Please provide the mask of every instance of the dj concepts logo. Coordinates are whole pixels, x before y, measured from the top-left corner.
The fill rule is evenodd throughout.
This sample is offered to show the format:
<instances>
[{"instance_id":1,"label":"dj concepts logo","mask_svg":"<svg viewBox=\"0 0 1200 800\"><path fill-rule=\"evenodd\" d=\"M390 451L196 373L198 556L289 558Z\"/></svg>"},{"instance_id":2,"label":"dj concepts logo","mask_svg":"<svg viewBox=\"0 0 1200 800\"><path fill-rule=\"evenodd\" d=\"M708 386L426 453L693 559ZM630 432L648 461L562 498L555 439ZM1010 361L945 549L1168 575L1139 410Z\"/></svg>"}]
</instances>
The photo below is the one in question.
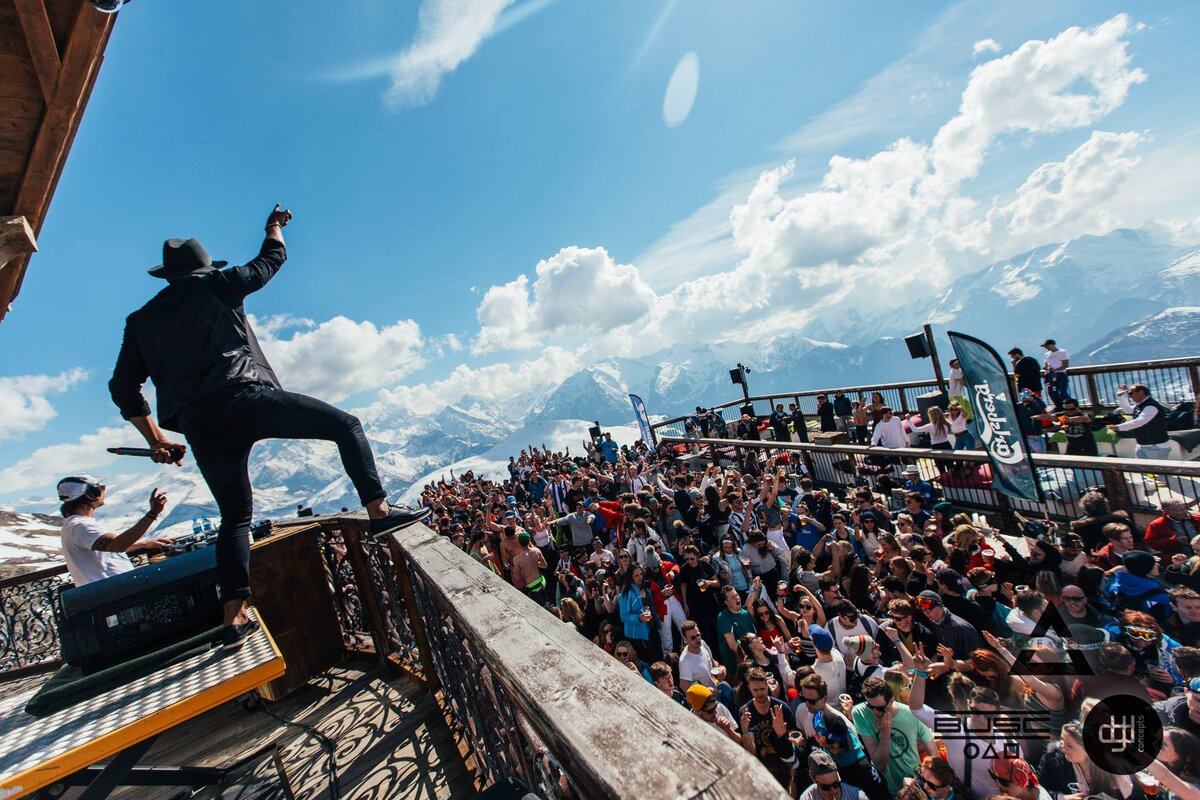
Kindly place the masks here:
<instances>
[{"instance_id":1,"label":"dj concepts logo","mask_svg":"<svg viewBox=\"0 0 1200 800\"><path fill-rule=\"evenodd\" d=\"M1163 741L1163 726L1157 714L1150 704L1140 698L1129 695L1114 695L1098 703L1083 721L1083 737L1085 750L1097 766L1110 773L1120 775L1130 775L1148 767L1158 757Z\"/></svg>"},{"instance_id":2,"label":"dj concepts logo","mask_svg":"<svg viewBox=\"0 0 1200 800\"><path fill-rule=\"evenodd\" d=\"M997 394L992 392L990 384L986 381L973 387L975 397L974 407L980 411L979 429L981 438L987 450L996 461L1010 465L1020 464L1026 457L1024 450L1020 443L1020 433L1015 420L1010 418L997 407L997 402L1004 403L1008 401L1004 390Z\"/></svg>"}]
</instances>

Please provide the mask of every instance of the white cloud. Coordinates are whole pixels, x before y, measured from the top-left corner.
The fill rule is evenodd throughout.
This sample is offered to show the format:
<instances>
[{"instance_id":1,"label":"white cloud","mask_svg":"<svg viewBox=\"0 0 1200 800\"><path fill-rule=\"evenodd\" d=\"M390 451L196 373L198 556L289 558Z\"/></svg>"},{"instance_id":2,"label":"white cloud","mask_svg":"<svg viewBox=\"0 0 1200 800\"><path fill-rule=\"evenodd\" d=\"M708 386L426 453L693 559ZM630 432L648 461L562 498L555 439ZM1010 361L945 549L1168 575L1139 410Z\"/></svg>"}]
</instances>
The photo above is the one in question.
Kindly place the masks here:
<instances>
[{"instance_id":1,"label":"white cloud","mask_svg":"<svg viewBox=\"0 0 1200 800\"><path fill-rule=\"evenodd\" d=\"M991 38L987 38L976 41L973 46L972 55L976 57L985 53L999 53L1002 49L1000 43Z\"/></svg>"},{"instance_id":2,"label":"white cloud","mask_svg":"<svg viewBox=\"0 0 1200 800\"><path fill-rule=\"evenodd\" d=\"M338 316L319 324L291 318L269 317L262 321L254 320L263 349L285 388L316 396L329 402L337 402L353 394L392 384L424 365L423 342L418 325L408 319L381 328L368 321L358 322Z\"/></svg>"},{"instance_id":3,"label":"white cloud","mask_svg":"<svg viewBox=\"0 0 1200 800\"><path fill-rule=\"evenodd\" d=\"M324 71L316 79L334 82L354 82L390 76L394 82L386 97L394 106L417 106L427 104L435 97L442 79L471 57L486 40L518 25L552 5L556 0L527 0L519 3L515 0L426 0L419 10L416 40L401 52L365 60Z\"/></svg>"},{"instance_id":4,"label":"white cloud","mask_svg":"<svg viewBox=\"0 0 1200 800\"><path fill-rule=\"evenodd\" d=\"M435 413L449 404L458 402L468 395L500 404L540 387L548 388L560 382L583 366L582 350L573 351L551 345L541 350L537 357L522 362L500 363L474 368L461 363L443 380L409 386L403 385L381 391L377 402L360 414L367 422L377 417L389 408L398 407L420 414Z\"/></svg>"},{"instance_id":5,"label":"white cloud","mask_svg":"<svg viewBox=\"0 0 1200 800\"><path fill-rule=\"evenodd\" d=\"M1036 169L1016 192L1016 196L1010 203L990 209L987 224L992 235L1010 249L1020 249L1049 241L1067 240L1088 232L1102 232L1114 228L1114 219L1105 207L1105 203L1140 162L1131 152L1146 136L1134 132L1116 133L1096 131L1063 161L1044 164Z\"/></svg>"},{"instance_id":6,"label":"white cloud","mask_svg":"<svg viewBox=\"0 0 1200 800\"><path fill-rule=\"evenodd\" d=\"M417 30L412 44L396 58L391 75L391 86L384 97L394 107L419 106L430 103L438 92L442 79L474 55L485 38L493 31L501 13L516 0L424 0L419 11Z\"/></svg>"},{"instance_id":7,"label":"white cloud","mask_svg":"<svg viewBox=\"0 0 1200 800\"><path fill-rule=\"evenodd\" d=\"M741 257L734 268L688 281L661 297L641 336L661 345L704 335L718 319L724 331L750 331L789 312L793 325L803 324L813 313L852 298L859 309L867 296L873 309L928 296L928 289L991 256L1047 241L1040 237L1091 231L1116 221L1106 209L1109 197L1137 162L1128 155L1140 135L1097 133L1061 163L1040 166L1014 194L985 206L963 192L999 136L1012 132L1039 134L1086 127L1122 104L1131 86L1145 80L1145 74L1131 65L1126 40L1137 27L1122 15L1090 30L1071 28L1048 41L1027 42L1015 52L974 68L963 92L959 110L927 144L905 139L861 160L834 155L817 186L797 194L792 189L794 162L764 171L728 216L733 248Z\"/></svg>"},{"instance_id":8,"label":"white cloud","mask_svg":"<svg viewBox=\"0 0 1200 800\"><path fill-rule=\"evenodd\" d=\"M93 433L83 435L76 442L52 445L38 449L25 458L0 471L0 483L6 494L33 491L52 494L55 483L65 475L80 472L95 472L119 458L106 452L106 448L125 441L134 431L130 426L101 428Z\"/></svg>"},{"instance_id":9,"label":"white cloud","mask_svg":"<svg viewBox=\"0 0 1200 800\"><path fill-rule=\"evenodd\" d=\"M641 278L635 266L616 263L604 248L567 247L537 265L533 284L525 274L506 284L488 288L478 308L476 316L482 327L473 345L473 352L480 354L502 349L521 349L539 345L545 336L572 337L607 332L636 322L649 312L657 296Z\"/></svg>"},{"instance_id":10,"label":"white cloud","mask_svg":"<svg viewBox=\"0 0 1200 800\"><path fill-rule=\"evenodd\" d=\"M1019 130L1034 133L1058 132L1091 125L1123 104L1132 85L1146 81L1146 73L1132 66L1126 38L1141 27L1122 13L1092 29L1071 27L1047 41L1033 40L1025 42L1014 52L975 67L962 96L958 115L941 128L933 142L934 168L949 187L976 175L989 145L1002 133Z\"/></svg>"},{"instance_id":11,"label":"white cloud","mask_svg":"<svg viewBox=\"0 0 1200 800\"><path fill-rule=\"evenodd\" d=\"M0 377L0 440L13 438L42 429L57 416L57 411L46 395L63 393L73 385L85 381L89 374L82 369L76 368L56 375L32 375L8 377Z\"/></svg>"}]
</instances>

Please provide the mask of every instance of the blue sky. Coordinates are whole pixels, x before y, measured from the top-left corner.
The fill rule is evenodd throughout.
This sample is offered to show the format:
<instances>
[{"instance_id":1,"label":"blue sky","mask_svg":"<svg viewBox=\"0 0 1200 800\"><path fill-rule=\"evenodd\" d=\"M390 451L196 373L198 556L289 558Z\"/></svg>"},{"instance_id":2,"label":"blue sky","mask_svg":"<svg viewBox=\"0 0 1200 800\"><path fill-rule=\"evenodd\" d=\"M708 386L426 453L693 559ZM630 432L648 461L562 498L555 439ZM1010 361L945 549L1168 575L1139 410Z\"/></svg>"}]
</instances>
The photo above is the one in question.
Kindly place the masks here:
<instances>
[{"instance_id":1,"label":"blue sky","mask_svg":"<svg viewBox=\"0 0 1200 800\"><path fill-rule=\"evenodd\" d=\"M104 468L103 446L137 438L122 431L105 389L125 316L159 288L146 274L168 236L197 236L216 257L239 263L255 254L266 212L279 200L297 215L287 234L291 259L277 280L249 302L271 357L289 385L345 405L394 404L426 412L465 393L493 397L514 385L550 383L601 354L647 352L709 334L716 310L733 336L804 318L799 289L816 304L845 300L831 274L866 283L884 263L935 283L1034 245L1124 225L1154 225L1180 241L1200 242L1196 192L1200 57L1196 4L990 3L581 3L564 0L424 0L418 5L372 1L344 4L293 2L284 16L259 3L134 3L121 13L97 84L16 307L0 327L0 414L0 498L23 494L63 469ZM684 58L699 67L694 102L678 97L668 126L663 95ZM866 303L903 302L903 296L871 295ZM726 293L749 299L729 309Z\"/></svg>"}]
</instances>

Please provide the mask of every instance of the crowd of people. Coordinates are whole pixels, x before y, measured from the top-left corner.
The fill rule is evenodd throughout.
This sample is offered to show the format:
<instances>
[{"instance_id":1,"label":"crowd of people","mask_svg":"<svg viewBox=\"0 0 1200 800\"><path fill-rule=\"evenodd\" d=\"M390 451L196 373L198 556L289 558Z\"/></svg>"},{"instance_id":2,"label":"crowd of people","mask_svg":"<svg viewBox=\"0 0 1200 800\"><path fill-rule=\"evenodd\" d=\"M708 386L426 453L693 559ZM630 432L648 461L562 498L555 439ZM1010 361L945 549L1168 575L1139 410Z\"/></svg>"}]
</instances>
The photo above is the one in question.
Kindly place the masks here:
<instances>
[{"instance_id":1,"label":"crowd of people","mask_svg":"<svg viewBox=\"0 0 1200 800\"><path fill-rule=\"evenodd\" d=\"M1103 492L1090 489L1079 501L1087 515L1067 526L1021 519L1023 536L1003 536L985 518L956 510L913 470L906 471L902 507L867 487L825 492L800 473L751 453L734 467L707 465L690 472L669 448L619 447L604 435L580 455L535 448L511 459L504 480L454 473L424 488L421 498L441 534L699 718L753 754L796 798L953 799L1200 797L1200 518L1184 502L1164 503L1163 513L1143 530L1124 512L1110 510ZM1101 770L1085 745L1085 719L1098 702L1114 694L1130 694L1154 704L1166 729L1156 760L1135 776ZM1000 720L1026 719L1020 735Z\"/></svg>"}]
</instances>

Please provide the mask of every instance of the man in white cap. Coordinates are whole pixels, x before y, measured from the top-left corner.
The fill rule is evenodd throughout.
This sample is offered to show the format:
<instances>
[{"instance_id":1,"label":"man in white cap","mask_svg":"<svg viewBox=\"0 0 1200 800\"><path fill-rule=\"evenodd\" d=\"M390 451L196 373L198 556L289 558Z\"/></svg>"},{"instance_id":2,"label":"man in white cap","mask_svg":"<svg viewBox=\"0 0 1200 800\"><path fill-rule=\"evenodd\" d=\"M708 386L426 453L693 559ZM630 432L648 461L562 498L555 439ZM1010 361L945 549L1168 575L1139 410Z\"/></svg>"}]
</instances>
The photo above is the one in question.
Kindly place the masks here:
<instances>
[{"instance_id":1,"label":"man in white cap","mask_svg":"<svg viewBox=\"0 0 1200 800\"><path fill-rule=\"evenodd\" d=\"M150 510L121 534L108 532L94 518L95 510L104 505L106 486L89 473L62 479L56 486L64 521L61 533L62 545L69 572L76 586L80 586L127 572L134 569L128 555L159 550L171 546L168 539L142 539L166 506L167 496L155 488L150 495Z\"/></svg>"}]
</instances>

